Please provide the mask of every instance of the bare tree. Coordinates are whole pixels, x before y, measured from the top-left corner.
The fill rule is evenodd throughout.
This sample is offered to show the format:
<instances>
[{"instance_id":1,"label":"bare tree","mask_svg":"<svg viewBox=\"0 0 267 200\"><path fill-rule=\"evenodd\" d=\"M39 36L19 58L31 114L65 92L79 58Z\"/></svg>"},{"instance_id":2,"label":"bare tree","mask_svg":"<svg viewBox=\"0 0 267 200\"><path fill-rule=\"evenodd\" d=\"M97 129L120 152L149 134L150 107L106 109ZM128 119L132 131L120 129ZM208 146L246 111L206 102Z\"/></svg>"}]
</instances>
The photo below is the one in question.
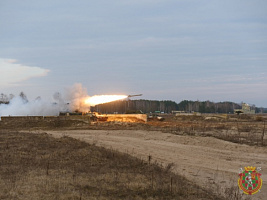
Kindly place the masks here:
<instances>
[{"instance_id":1,"label":"bare tree","mask_svg":"<svg viewBox=\"0 0 267 200\"><path fill-rule=\"evenodd\" d=\"M24 92L21 92L19 95L22 99L24 103L27 103L28 101L27 97Z\"/></svg>"}]
</instances>

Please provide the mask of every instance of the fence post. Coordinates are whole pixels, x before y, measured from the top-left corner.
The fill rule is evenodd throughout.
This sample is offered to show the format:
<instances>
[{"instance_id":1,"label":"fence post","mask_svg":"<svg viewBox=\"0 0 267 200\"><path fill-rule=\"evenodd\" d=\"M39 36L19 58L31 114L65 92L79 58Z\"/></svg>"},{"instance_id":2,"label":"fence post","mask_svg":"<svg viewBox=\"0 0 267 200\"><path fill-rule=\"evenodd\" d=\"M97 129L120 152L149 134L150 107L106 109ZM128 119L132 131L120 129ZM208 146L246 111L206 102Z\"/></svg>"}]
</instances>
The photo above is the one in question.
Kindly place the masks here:
<instances>
[{"instance_id":1,"label":"fence post","mask_svg":"<svg viewBox=\"0 0 267 200\"><path fill-rule=\"evenodd\" d=\"M264 141L265 129L265 122L264 120L264 125L261 138L262 142L262 147L264 145Z\"/></svg>"}]
</instances>

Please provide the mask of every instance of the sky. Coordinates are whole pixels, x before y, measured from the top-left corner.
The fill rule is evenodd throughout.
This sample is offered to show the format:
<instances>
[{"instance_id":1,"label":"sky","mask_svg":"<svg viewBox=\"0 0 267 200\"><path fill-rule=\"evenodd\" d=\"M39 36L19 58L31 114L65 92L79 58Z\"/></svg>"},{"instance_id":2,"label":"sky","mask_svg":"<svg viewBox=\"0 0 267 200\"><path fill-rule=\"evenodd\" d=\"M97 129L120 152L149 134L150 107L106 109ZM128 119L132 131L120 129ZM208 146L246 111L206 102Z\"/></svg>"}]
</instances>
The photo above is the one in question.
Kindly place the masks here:
<instances>
[{"instance_id":1,"label":"sky","mask_svg":"<svg viewBox=\"0 0 267 200\"><path fill-rule=\"evenodd\" d=\"M69 0L48 0L44 1L28 0L0 0L0 93L17 95L22 91L30 98L41 97L51 99L55 92L64 93L65 89L79 82L86 88L89 95L118 94L143 94L142 99L159 100L172 100L178 103L183 100L196 100L203 101L208 100L216 102L231 101L238 103L244 102L254 104L258 107L267 107L267 0L261 0L157 0L81 0L77 1Z\"/></svg>"}]
</instances>

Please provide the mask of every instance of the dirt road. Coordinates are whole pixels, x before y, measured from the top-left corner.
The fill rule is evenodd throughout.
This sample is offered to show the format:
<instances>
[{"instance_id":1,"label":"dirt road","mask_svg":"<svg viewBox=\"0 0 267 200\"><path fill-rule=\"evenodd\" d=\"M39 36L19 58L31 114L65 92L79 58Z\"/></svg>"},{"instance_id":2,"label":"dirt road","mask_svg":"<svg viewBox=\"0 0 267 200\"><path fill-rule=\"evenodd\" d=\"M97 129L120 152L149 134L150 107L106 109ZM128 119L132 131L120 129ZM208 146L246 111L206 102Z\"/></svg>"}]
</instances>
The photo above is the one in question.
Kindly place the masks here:
<instances>
[{"instance_id":1,"label":"dirt road","mask_svg":"<svg viewBox=\"0 0 267 200\"><path fill-rule=\"evenodd\" d=\"M68 136L101 146L114 149L122 152L126 152L137 157L147 160L150 154L152 157L152 162L155 161L164 165L168 165L170 163L174 163L173 171L184 176L202 186L207 187L218 192L225 193L225 188L233 186L237 186L238 175L239 169L248 166L254 166L263 168L261 172L263 181L261 192L254 194L252 199L266 199L267 193L267 148L254 146L242 145L224 141L210 137L182 136L159 132L160 131L126 130L70 130L66 131L45 131L55 137Z\"/></svg>"}]
</instances>

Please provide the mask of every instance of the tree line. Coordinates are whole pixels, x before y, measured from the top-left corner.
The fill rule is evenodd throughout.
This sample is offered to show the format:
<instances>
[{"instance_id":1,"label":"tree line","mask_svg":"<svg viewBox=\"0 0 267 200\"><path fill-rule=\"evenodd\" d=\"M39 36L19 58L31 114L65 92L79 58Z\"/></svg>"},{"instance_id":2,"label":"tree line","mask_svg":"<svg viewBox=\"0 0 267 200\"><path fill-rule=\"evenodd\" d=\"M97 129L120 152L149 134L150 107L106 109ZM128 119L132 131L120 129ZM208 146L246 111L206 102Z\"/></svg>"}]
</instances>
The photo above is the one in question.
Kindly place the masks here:
<instances>
[{"instance_id":1,"label":"tree line","mask_svg":"<svg viewBox=\"0 0 267 200\"><path fill-rule=\"evenodd\" d=\"M202 101L198 101L184 100L179 103L169 100L160 101L156 100L134 100L126 99L128 100L116 101L112 102L98 105L94 107L91 107L91 111L95 111L108 114L109 113L117 113L121 114L126 113L153 113L157 112L164 113L172 113L172 111L190 112L209 113L234 113L234 109L242 109L241 103L239 104L232 102L224 101L226 102L220 102ZM12 94L7 95L2 93L0 95L0 104L7 104L16 96ZM253 105L257 113L267 113L267 108L258 108ZM20 99L21 97L26 104L28 101L27 97L23 91L19 95ZM35 98L39 99L40 97Z\"/></svg>"},{"instance_id":2,"label":"tree line","mask_svg":"<svg viewBox=\"0 0 267 200\"><path fill-rule=\"evenodd\" d=\"M209 113L234 113L234 109L241 109L241 104L230 102L217 102L217 103L209 101L194 101L184 100L179 103L174 102L169 100L165 101L149 100L125 100L121 101L117 101L103 104L91 108L92 111L97 111L103 113L136 113L140 112L147 113L153 113L157 112L168 113L172 113L172 111L192 112Z\"/></svg>"}]
</instances>

